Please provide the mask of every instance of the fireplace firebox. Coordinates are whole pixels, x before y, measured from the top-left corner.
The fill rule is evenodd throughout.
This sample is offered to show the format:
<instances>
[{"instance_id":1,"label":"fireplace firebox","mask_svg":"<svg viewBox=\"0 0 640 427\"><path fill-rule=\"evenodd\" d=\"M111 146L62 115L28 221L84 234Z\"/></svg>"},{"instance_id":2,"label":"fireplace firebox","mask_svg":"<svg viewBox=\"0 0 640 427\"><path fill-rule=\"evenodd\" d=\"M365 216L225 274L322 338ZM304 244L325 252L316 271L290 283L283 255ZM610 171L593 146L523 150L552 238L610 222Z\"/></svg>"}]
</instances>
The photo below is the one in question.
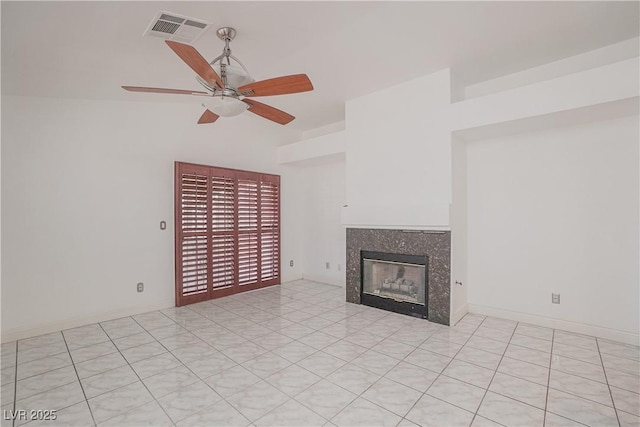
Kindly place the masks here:
<instances>
[{"instance_id":1,"label":"fireplace firebox","mask_svg":"<svg viewBox=\"0 0 640 427\"><path fill-rule=\"evenodd\" d=\"M422 318L427 318L428 312L428 255L413 255L366 251L361 251L361 285L360 289L361 295L361 303L369 306Z\"/></svg>"}]
</instances>

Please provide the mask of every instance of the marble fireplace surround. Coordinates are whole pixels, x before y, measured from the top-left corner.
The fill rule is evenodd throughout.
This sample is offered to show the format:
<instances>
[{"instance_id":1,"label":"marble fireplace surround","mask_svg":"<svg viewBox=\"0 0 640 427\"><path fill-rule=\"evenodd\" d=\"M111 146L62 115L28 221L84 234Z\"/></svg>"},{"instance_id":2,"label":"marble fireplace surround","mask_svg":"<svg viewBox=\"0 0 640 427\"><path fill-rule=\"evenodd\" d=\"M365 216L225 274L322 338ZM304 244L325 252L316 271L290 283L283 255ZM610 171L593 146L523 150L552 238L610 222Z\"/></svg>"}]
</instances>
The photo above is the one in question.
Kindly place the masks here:
<instances>
[{"instance_id":1,"label":"marble fireplace surround","mask_svg":"<svg viewBox=\"0 0 640 427\"><path fill-rule=\"evenodd\" d=\"M433 231L381 229L347 228L346 233L346 301L361 304L360 297L360 251L363 250L392 253L425 255L429 256L428 281L428 320L445 325L449 325L450 313L450 267L451 231Z\"/></svg>"}]
</instances>

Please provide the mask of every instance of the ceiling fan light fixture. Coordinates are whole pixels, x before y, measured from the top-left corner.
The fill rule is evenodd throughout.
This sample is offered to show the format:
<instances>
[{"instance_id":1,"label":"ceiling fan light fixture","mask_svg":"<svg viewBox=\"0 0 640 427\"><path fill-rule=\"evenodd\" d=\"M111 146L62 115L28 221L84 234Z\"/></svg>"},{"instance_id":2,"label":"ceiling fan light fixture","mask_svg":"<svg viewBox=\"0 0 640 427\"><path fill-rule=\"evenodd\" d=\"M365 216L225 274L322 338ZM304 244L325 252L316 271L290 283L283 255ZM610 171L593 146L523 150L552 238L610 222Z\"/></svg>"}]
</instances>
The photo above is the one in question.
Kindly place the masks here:
<instances>
[{"instance_id":1,"label":"ceiling fan light fixture","mask_svg":"<svg viewBox=\"0 0 640 427\"><path fill-rule=\"evenodd\" d=\"M244 112L249 106L238 98L226 96L215 96L207 100L203 105L208 109L219 116L226 117L231 117L236 116Z\"/></svg>"},{"instance_id":2,"label":"ceiling fan light fixture","mask_svg":"<svg viewBox=\"0 0 640 427\"><path fill-rule=\"evenodd\" d=\"M196 73L196 79L208 92L187 90L132 86L121 86L126 90L136 92L184 94L204 96L202 106L206 109L198 120L198 124L213 123L220 117L233 117L248 111L278 124L285 125L291 122L295 117L274 107L255 101L252 97L292 94L313 90L313 85L306 74L299 74L283 76L255 82L243 64L232 54L229 45L230 41L234 39L236 32L232 27L224 27L217 30L217 35L225 44L222 54L209 63L193 46L172 40L164 41L184 63Z\"/></svg>"}]
</instances>

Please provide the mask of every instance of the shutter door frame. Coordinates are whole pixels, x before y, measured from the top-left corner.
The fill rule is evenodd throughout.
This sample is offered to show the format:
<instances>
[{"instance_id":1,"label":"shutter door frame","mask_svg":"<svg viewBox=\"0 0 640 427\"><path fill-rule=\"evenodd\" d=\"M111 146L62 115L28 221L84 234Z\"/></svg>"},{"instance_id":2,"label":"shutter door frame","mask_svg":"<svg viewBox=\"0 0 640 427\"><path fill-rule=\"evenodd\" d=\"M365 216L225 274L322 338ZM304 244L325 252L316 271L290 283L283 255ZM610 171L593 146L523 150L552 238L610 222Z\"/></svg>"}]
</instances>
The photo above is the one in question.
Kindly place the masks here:
<instances>
[{"instance_id":1,"label":"shutter door frame","mask_svg":"<svg viewBox=\"0 0 640 427\"><path fill-rule=\"evenodd\" d=\"M275 195L273 203L276 207L271 211L276 215L275 228L269 231L278 242L274 245L276 253L275 252L273 263L275 263L275 277L269 279L263 280L262 273L262 261L259 266L259 274L261 283L265 286L275 285L280 283L281 273L281 229L280 194L280 176L276 175L262 174L260 176L260 185L267 184L275 187ZM261 228L260 232L261 236L261 251L263 250L262 243L262 235L266 232L263 228L263 220L261 217L260 222ZM261 188L260 197L261 206L260 213L262 214L263 203L262 203L264 195Z\"/></svg>"},{"instance_id":2,"label":"shutter door frame","mask_svg":"<svg viewBox=\"0 0 640 427\"><path fill-rule=\"evenodd\" d=\"M211 290L210 298L216 298L231 295L237 293L237 243L238 239L237 234L236 220L238 211L237 200L237 180L236 171L228 169L209 167L210 172L209 177L209 181L212 185L211 198L213 195L213 183L214 179L228 179L233 181L233 210L232 219L233 225L231 231L224 231L218 232L213 230L213 222L211 233L211 250L210 254L209 265L212 269ZM231 236L232 242L233 271L232 284L226 287L222 288L214 286L213 247L214 233L218 236ZM209 204L212 210L212 215L208 218L212 223L213 219L213 199L211 199Z\"/></svg>"},{"instance_id":3,"label":"shutter door frame","mask_svg":"<svg viewBox=\"0 0 640 427\"><path fill-rule=\"evenodd\" d=\"M211 275L211 267L209 261L209 255L211 251L210 226L210 207L209 200L210 196L209 169L200 165L183 164L175 163L175 189L176 193L175 200L175 222L174 226L175 236L175 301L177 306L204 301L210 299L211 285L210 287ZM183 244L185 236L182 225L183 221L182 187L183 177L186 174L193 174L206 177L207 185L206 210L207 224L205 228L204 235L207 241L206 268L207 273L206 280L206 291L200 293L189 295L184 294L183 272L184 263Z\"/></svg>"},{"instance_id":4,"label":"shutter door frame","mask_svg":"<svg viewBox=\"0 0 640 427\"><path fill-rule=\"evenodd\" d=\"M238 249L238 285L242 291L254 290L261 287L259 269L260 261L260 185L259 174L243 171L239 171L237 176L238 178L238 215L237 219L238 241L237 245ZM252 183L255 188L255 199L245 202L249 208L255 202L255 230L251 227L242 227L240 212L240 206L241 188L240 181L247 183ZM241 242L248 242L250 246L255 241L255 252L249 246L249 264L245 271L241 270L241 256L247 256L247 252L241 253ZM246 283L241 283L242 274L256 278ZM255 257L255 261L251 263L251 256ZM252 271L255 267L255 276L252 275ZM248 223L252 223L251 217Z\"/></svg>"},{"instance_id":5,"label":"shutter door frame","mask_svg":"<svg viewBox=\"0 0 640 427\"><path fill-rule=\"evenodd\" d=\"M268 174L180 162L175 162L174 192L175 214L175 296L176 306L180 306L279 284L281 281L280 176ZM183 227L182 178L184 173L195 173L206 177L207 186L206 211L206 235L207 241L206 268L206 291L190 295L183 295L183 242L185 235ZM220 272L215 270L214 262L214 244L215 236L231 236L233 272L232 285L214 286L214 281L221 277ZM214 224L214 217L217 213L223 216L228 212L228 206L214 205L214 193L219 189L220 181L233 181L233 231L228 229L216 230ZM270 199L265 201L265 207L270 208L270 217L276 216L275 225L268 226L268 230L263 230L262 197L264 183L269 190L266 194ZM247 242L247 237L250 243L255 239L255 252L250 247L247 267L240 271L240 258L241 242ZM255 182L255 201L250 197L245 199L240 203L240 181L245 182ZM263 279L264 275L262 261L263 252L269 256L271 261L267 264L272 273ZM267 250L261 246L264 233L269 235L270 241L278 240ZM249 227L241 228L240 208L244 208L249 215L241 220L248 220ZM240 285L241 273L248 274L253 280ZM222 257L223 265L229 260L225 253ZM220 256L220 248L216 248L216 256ZM250 225L255 217L255 229ZM223 193L223 199L228 198Z\"/></svg>"}]
</instances>

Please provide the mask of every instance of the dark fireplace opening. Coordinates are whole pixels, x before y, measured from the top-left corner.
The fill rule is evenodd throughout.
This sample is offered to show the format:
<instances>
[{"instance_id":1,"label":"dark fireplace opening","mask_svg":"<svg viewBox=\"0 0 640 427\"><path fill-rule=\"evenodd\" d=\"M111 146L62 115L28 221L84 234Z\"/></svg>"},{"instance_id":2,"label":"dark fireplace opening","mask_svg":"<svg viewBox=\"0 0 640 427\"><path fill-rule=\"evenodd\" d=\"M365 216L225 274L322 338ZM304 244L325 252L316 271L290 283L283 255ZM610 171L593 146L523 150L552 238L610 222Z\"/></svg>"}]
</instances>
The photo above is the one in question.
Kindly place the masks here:
<instances>
[{"instance_id":1,"label":"dark fireplace opening","mask_svg":"<svg viewBox=\"0 0 640 427\"><path fill-rule=\"evenodd\" d=\"M422 318L427 318L428 312L428 255L413 255L366 251L360 251L361 263L361 283L360 289L361 303L369 306Z\"/></svg>"}]
</instances>

